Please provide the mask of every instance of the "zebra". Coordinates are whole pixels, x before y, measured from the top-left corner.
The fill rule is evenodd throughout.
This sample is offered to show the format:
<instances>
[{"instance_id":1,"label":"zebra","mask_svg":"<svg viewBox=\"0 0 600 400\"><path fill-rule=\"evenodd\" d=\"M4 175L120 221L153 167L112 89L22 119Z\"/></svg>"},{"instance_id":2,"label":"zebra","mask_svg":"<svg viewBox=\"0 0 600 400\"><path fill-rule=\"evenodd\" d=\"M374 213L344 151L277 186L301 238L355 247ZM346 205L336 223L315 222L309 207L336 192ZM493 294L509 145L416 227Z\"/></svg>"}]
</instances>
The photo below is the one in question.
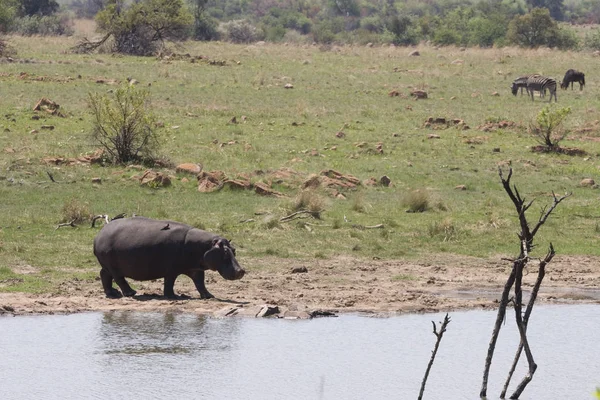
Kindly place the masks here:
<instances>
[{"instance_id":1,"label":"zebra","mask_svg":"<svg viewBox=\"0 0 600 400\"><path fill-rule=\"evenodd\" d=\"M542 75L536 74L528 74L530 75L521 76L517 78L513 81L511 90L513 95L517 95L519 88L521 89L521 95L523 95L523 89L527 89L527 79L531 78L532 77L537 77ZM529 96L529 92L527 91L527 92ZM542 95L542 93L539 94Z\"/></svg>"},{"instance_id":2,"label":"zebra","mask_svg":"<svg viewBox=\"0 0 600 400\"><path fill-rule=\"evenodd\" d=\"M580 85L580 90L583 90L583 86L585 86L585 74L582 72L573 69L569 69L565 74L563 80L560 85L562 89L567 89L570 82L573 91L573 83L577 81Z\"/></svg>"},{"instance_id":3,"label":"zebra","mask_svg":"<svg viewBox=\"0 0 600 400\"><path fill-rule=\"evenodd\" d=\"M527 90L531 97L532 101L534 101L534 91L545 92L546 89L550 91L550 95L549 102L551 102L553 95L557 103L556 87L557 88L556 80L554 78L541 76L536 77L531 77L527 79Z\"/></svg>"}]
</instances>

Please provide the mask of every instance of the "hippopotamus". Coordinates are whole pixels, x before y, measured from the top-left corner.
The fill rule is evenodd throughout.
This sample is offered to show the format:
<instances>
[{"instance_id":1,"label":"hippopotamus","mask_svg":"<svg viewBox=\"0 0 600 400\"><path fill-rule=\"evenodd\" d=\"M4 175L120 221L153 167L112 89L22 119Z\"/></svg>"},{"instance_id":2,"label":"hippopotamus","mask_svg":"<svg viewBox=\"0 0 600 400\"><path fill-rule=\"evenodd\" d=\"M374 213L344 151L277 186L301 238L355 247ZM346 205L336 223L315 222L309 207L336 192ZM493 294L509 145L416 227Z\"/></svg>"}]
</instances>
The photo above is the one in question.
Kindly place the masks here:
<instances>
[{"instance_id":1,"label":"hippopotamus","mask_svg":"<svg viewBox=\"0 0 600 400\"><path fill-rule=\"evenodd\" d=\"M141 217L134 217L114 220L104 226L94 239L94 253L101 266L100 276L105 294L110 298L119 298L122 294L111 285L114 279L124 296L133 296L137 293L129 285L125 278L141 281L164 278L164 296L168 298L176 298L173 287L178 276L182 274L191 277L202 299L215 297L204 287L205 270L215 270L226 280L236 280L242 278L245 273L236 260L235 249L228 240L215 234L174 221L158 220Z\"/></svg>"}]
</instances>

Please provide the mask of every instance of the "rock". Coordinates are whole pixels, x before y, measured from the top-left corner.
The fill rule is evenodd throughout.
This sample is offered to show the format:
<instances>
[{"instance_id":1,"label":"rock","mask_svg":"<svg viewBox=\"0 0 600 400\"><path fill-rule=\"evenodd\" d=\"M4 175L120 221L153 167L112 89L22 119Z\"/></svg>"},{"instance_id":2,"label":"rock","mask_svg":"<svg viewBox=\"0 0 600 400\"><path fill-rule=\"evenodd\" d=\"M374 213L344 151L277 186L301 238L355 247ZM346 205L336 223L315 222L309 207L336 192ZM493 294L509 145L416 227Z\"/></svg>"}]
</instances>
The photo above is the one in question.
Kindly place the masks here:
<instances>
[{"instance_id":1,"label":"rock","mask_svg":"<svg viewBox=\"0 0 600 400\"><path fill-rule=\"evenodd\" d=\"M52 125L43 125L42 124L41 129L46 130L54 130L55 127Z\"/></svg>"},{"instance_id":2,"label":"rock","mask_svg":"<svg viewBox=\"0 0 600 400\"><path fill-rule=\"evenodd\" d=\"M102 179L98 177L95 177L91 179L91 182L94 184L100 184L102 183Z\"/></svg>"},{"instance_id":3,"label":"rock","mask_svg":"<svg viewBox=\"0 0 600 400\"><path fill-rule=\"evenodd\" d=\"M459 185L457 186L453 189L458 190L463 190L461 191L467 190L467 189L466 185Z\"/></svg>"},{"instance_id":4,"label":"rock","mask_svg":"<svg viewBox=\"0 0 600 400\"><path fill-rule=\"evenodd\" d=\"M391 179L387 176L385 175L381 177L379 181L382 186L389 187L391 184Z\"/></svg>"},{"instance_id":5,"label":"rock","mask_svg":"<svg viewBox=\"0 0 600 400\"><path fill-rule=\"evenodd\" d=\"M420 56L420 52L417 50L415 50L411 52L407 55L410 56Z\"/></svg>"},{"instance_id":6,"label":"rock","mask_svg":"<svg viewBox=\"0 0 600 400\"><path fill-rule=\"evenodd\" d=\"M246 317L257 317L258 314L263 310L264 306L262 305L255 305L257 306L244 307L239 309L235 314L236 315Z\"/></svg>"},{"instance_id":7,"label":"rock","mask_svg":"<svg viewBox=\"0 0 600 400\"><path fill-rule=\"evenodd\" d=\"M285 197L285 195L279 192L273 190L265 184L260 182L259 182L254 185L254 189L257 194L267 196L281 197Z\"/></svg>"},{"instance_id":8,"label":"rock","mask_svg":"<svg viewBox=\"0 0 600 400\"><path fill-rule=\"evenodd\" d=\"M33 110L36 111L44 111L54 115L58 113L60 106L60 105L46 98L41 98L38 102L34 107Z\"/></svg>"},{"instance_id":9,"label":"rock","mask_svg":"<svg viewBox=\"0 0 600 400\"><path fill-rule=\"evenodd\" d=\"M285 84L284 87L286 89L291 89L295 87L291 84L289 83L287 84Z\"/></svg>"},{"instance_id":10,"label":"rock","mask_svg":"<svg viewBox=\"0 0 600 400\"><path fill-rule=\"evenodd\" d=\"M283 317L285 319L311 319L312 317L308 312L304 311L298 311L288 310L284 312Z\"/></svg>"},{"instance_id":11,"label":"rock","mask_svg":"<svg viewBox=\"0 0 600 400\"><path fill-rule=\"evenodd\" d=\"M494 92L490 95L495 96L500 96L500 94L499 93L495 91L496 92Z\"/></svg>"},{"instance_id":12,"label":"rock","mask_svg":"<svg viewBox=\"0 0 600 400\"><path fill-rule=\"evenodd\" d=\"M426 137L429 139L440 139L440 136L436 134L430 134Z\"/></svg>"},{"instance_id":13,"label":"rock","mask_svg":"<svg viewBox=\"0 0 600 400\"><path fill-rule=\"evenodd\" d=\"M227 306L215 312L214 313L213 315L218 318L222 318L235 315L238 313L239 309L240 308L236 307Z\"/></svg>"},{"instance_id":14,"label":"rock","mask_svg":"<svg viewBox=\"0 0 600 400\"><path fill-rule=\"evenodd\" d=\"M337 314L334 312L326 310L317 309L312 311L311 310L310 314L312 318L323 317L337 317Z\"/></svg>"},{"instance_id":15,"label":"rock","mask_svg":"<svg viewBox=\"0 0 600 400\"><path fill-rule=\"evenodd\" d=\"M587 187L591 187L595 186L595 182L593 179L589 178L585 178L580 182L580 186Z\"/></svg>"},{"instance_id":16,"label":"rock","mask_svg":"<svg viewBox=\"0 0 600 400\"><path fill-rule=\"evenodd\" d=\"M141 185L146 186L154 186L165 187L171 185L171 179L165 174L161 172L157 172L150 170L146 170L143 175L139 178Z\"/></svg>"},{"instance_id":17,"label":"rock","mask_svg":"<svg viewBox=\"0 0 600 400\"><path fill-rule=\"evenodd\" d=\"M223 185L233 189L250 190L252 187L252 183L246 180L236 179L231 179L224 182L223 181Z\"/></svg>"},{"instance_id":18,"label":"rock","mask_svg":"<svg viewBox=\"0 0 600 400\"><path fill-rule=\"evenodd\" d=\"M342 131L338 131L340 132L337 132L335 136L338 138L342 138L346 136L344 132Z\"/></svg>"},{"instance_id":19,"label":"rock","mask_svg":"<svg viewBox=\"0 0 600 400\"><path fill-rule=\"evenodd\" d=\"M308 269L304 266L296 266L291 269L291 273L293 274L300 273L307 273L308 271Z\"/></svg>"},{"instance_id":20,"label":"rock","mask_svg":"<svg viewBox=\"0 0 600 400\"><path fill-rule=\"evenodd\" d=\"M426 99L428 98L428 94L424 91L422 90L415 90L410 93L411 95L412 96L417 99Z\"/></svg>"},{"instance_id":21,"label":"rock","mask_svg":"<svg viewBox=\"0 0 600 400\"><path fill-rule=\"evenodd\" d=\"M176 172L185 173L187 173L197 175L202 171L203 167L201 164L189 163L182 163L176 167Z\"/></svg>"},{"instance_id":22,"label":"rock","mask_svg":"<svg viewBox=\"0 0 600 400\"><path fill-rule=\"evenodd\" d=\"M460 65L464 63L464 60L460 59L457 59L453 61L452 60L451 64L456 65Z\"/></svg>"},{"instance_id":23,"label":"rock","mask_svg":"<svg viewBox=\"0 0 600 400\"><path fill-rule=\"evenodd\" d=\"M256 317L259 318L268 317L272 315L278 314L280 311L278 306L274 305L275 306L269 305L264 305L259 313L257 313Z\"/></svg>"},{"instance_id":24,"label":"rock","mask_svg":"<svg viewBox=\"0 0 600 400\"><path fill-rule=\"evenodd\" d=\"M189 181L189 179L185 177L181 179L181 182L184 183L188 183Z\"/></svg>"}]
</instances>

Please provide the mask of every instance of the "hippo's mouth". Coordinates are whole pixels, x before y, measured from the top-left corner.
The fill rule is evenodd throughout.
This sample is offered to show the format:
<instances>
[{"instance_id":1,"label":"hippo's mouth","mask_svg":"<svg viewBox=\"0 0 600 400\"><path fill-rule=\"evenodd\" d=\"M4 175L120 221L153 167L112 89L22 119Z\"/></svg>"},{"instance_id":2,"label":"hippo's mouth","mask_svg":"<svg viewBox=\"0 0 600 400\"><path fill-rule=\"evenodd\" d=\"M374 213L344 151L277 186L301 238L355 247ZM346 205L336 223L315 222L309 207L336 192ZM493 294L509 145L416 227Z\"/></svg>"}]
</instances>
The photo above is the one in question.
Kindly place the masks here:
<instances>
[{"instance_id":1,"label":"hippo's mouth","mask_svg":"<svg viewBox=\"0 0 600 400\"><path fill-rule=\"evenodd\" d=\"M229 280L238 280L242 278L245 274L244 270L240 268L236 269L218 270L219 273L224 279Z\"/></svg>"}]
</instances>

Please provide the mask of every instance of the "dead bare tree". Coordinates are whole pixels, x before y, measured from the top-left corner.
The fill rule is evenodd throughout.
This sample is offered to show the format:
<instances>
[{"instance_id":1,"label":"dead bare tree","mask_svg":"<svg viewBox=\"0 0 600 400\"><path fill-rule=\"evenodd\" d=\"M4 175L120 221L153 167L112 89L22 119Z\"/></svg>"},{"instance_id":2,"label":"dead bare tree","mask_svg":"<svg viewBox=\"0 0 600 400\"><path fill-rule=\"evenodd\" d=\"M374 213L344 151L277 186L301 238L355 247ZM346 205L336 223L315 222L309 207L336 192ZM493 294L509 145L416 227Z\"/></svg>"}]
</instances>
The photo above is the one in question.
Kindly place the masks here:
<instances>
[{"instance_id":1,"label":"dead bare tree","mask_svg":"<svg viewBox=\"0 0 600 400\"><path fill-rule=\"evenodd\" d=\"M499 173L503 187L515 206L518 216L521 230L518 236L520 240L520 254L516 259L512 260L513 266L502 293L495 323L486 358L482 386L480 393L480 398L485 398L487 394L487 384L493 355L501 326L504 319L509 301L510 290L514 287L514 307L517 326L521 342L501 398L503 398L521 353L524 349L529 367L528 372L510 398L517 399L531 380L537 367L531 351L526 333L527 325L537 294L545 273L545 267L552 259L555 253L552 244L547 255L540 263L538 277L527 306L524 316L522 312L522 285L523 270L531 260L530 253L533 247L533 240L539 229L562 200L566 199L570 193L558 198L553 192L553 204L548 208L544 207L536 225L531 230L526 217L526 212L532 205L533 201L526 203L524 199L520 194L515 186L511 187L512 167L509 171L508 178L504 178L501 167Z\"/></svg>"},{"instance_id":2,"label":"dead bare tree","mask_svg":"<svg viewBox=\"0 0 600 400\"><path fill-rule=\"evenodd\" d=\"M436 354L443 336L450 321L450 317L446 314L443 322L441 323L439 332L437 331L435 322L432 321L434 335L437 337L436 343L432 352L432 355L426 370L422 383L419 395L418 400L422 400L427 379L432 366L435 359Z\"/></svg>"}]
</instances>

